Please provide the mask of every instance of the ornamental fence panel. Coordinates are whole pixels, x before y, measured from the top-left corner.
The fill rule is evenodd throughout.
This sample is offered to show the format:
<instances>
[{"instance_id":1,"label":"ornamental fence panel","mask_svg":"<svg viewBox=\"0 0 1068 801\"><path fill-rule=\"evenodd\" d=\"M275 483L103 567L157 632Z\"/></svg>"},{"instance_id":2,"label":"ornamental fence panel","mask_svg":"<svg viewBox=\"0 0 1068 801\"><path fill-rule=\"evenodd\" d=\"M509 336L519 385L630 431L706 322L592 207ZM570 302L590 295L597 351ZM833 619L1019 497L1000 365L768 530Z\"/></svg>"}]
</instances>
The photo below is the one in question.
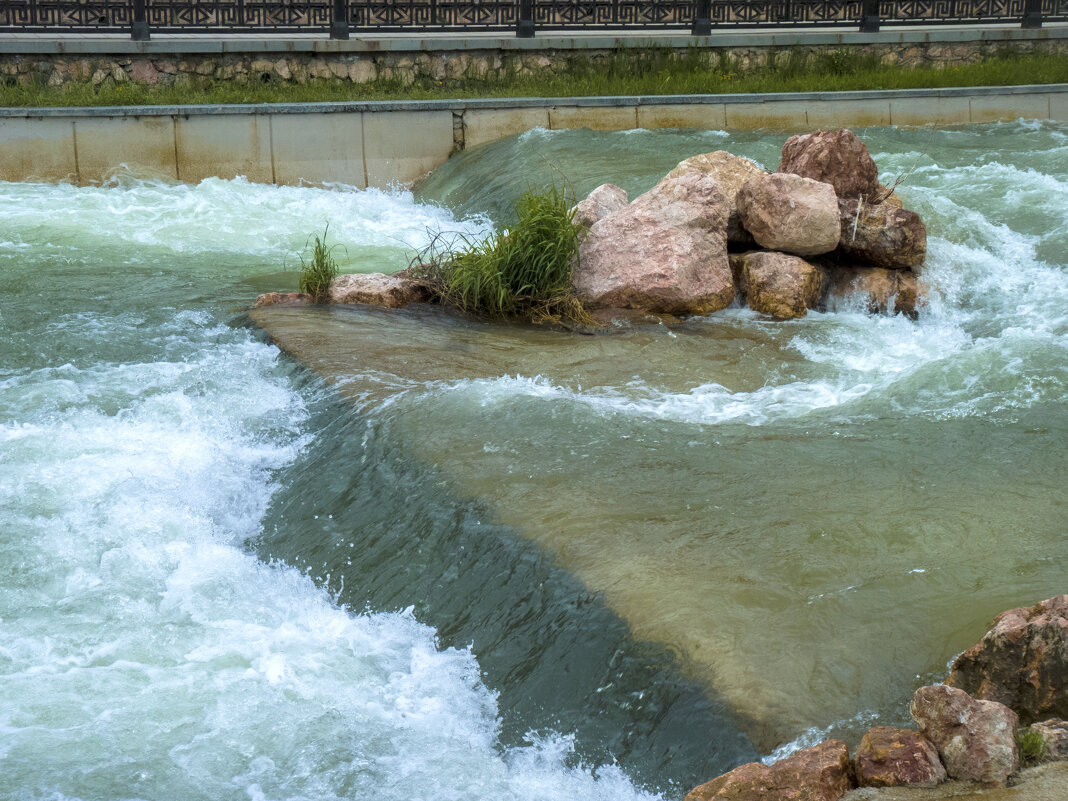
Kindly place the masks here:
<instances>
[{"instance_id":1,"label":"ornamental fence panel","mask_svg":"<svg viewBox=\"0 0 1068 801\"><path fill-rule=\"evenodd\" d=\"M1068 22L1068 0L0 0L0 32L69 33L131 33L136 38L146 38L152 33L324 33L336 38L346 38L350 32L515 31L521 36L533 36L536 30L617 29L684 30L706 35L715 29L838 26L877 30L880 25L985 24L999 23L1038 27L1044 22Z\"/></svg>"}]
</instances>

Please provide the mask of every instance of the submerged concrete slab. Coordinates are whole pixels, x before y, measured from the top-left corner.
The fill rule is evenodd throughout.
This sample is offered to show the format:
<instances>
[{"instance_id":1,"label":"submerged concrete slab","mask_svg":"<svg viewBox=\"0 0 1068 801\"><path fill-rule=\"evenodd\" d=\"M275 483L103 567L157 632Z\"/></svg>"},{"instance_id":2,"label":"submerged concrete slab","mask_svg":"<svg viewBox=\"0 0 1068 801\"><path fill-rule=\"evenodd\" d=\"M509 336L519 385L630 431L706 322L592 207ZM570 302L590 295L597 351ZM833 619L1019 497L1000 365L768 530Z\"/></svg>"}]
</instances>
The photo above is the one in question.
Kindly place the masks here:
<instances>
[{"instance_id":1,"label":"submerged concrete slab","mask_svg":"<svg viewBox=\"0 0 1068 801\"><path fill-rule=\"evenodd\" d=\"M0 180L13 181L50 181L77 180L77 160L73 121L68 118L9 117L0 119Z\"/></svg>"},{"instance_id":2,"label":"submerged concrete slab","mask_svg":"<svg viewBox=\"0 0 1068 801\"><path fill-rule=\"evenodd\" d=\"M74 124L78 142L78 170L80 183L102 182L123 165L138 174L177 179L178 175L176 159L175 124L173 117L137 117L109 118L92 117L75 119Z\"/></svg>"},{"instance_id":3,"label":"submerged concrete slab","mask_svg":"<svg viewBox=\"0 0 1068 801\"><path fill-rule=\"evenodd\" d=\"M977 123L1015 120L1020 118L1031 119L1050 119L1050 99L1048 94L1036 94L1034 95L1013 95L974 97L970 99L970 122Z\"/></svg>"},{"instance_id":4,"label":"submerged concrete slab","mask_svg":"<svg viewBox=\"0 0 1068 801\"><path fill-rule=\"evenodd\" d=\"M550 128L548 107L535 108L468 109L464 113L463 118L465 131L464 136L465 147L468 148L494 141L535 128Z\"/></svg>"},{"instance_id":5,"label":"submerged concrete slab","mask_svg":"<svg viewBox=\"0 0 1068 801\"><path fill-rule=\"evenodd\" d=\"M622 107L614 106L555 105L549 108L549 116L550 128L554 130L585 128L596 130L628 130L640 127L637 115L637 106L631 105Z\"/></svg>"},{"instance_id":6,"label":"submerged concrete slab","mask_svg":"<svg viewBox=\"0 0 1068 801\"><path fill-rule=\"evenodd\" d=\"M195 182L210 177L232 178L241 175L254 182L272 183L274 179L272 163L269 120L266 115L252 114L208 116L190 116L177 117L175 128L178 178L183 181Z\"/></svg>"},{"instance_id":7,"label":"submerged concrete slab","mask_svg":"<svg viewBox=\"0 0 1068 801\"><path fill-rule=\"evenodd\" d=\"M366 187L366 172L363 153L363 114L357 113L322 114L322 112L302 115L285 114L269 116L270 124L275 183L294 185L303 182L318 184L326 182L339 182L362 188Z\"/></svg>"},{"instance_id":8,"label":"submerged concrete slab","mask_svg":"<svg viewBox=\"0 0 1068 801\"><path fill-rule=\"evenodd\" d=\"M396 183L407 184L425 175L446 161L453 149L453 116L451 111L391 111L364 115L363 137L367 184L376 187L387 187Z\"/></svg>"},{"instance_id":9,"label":"submerged concrete slab","mask_svg":"<svg viewBox=\"0 0 1068 801\"><path fill-rule=\"evenodd\" d=\"M726 126L726 106L720 102L710 104L672 104L640 105L637 110L638 120L638 127L646 129L681 128L712 130L724 130Z\"/></svg>"}]
</instances>

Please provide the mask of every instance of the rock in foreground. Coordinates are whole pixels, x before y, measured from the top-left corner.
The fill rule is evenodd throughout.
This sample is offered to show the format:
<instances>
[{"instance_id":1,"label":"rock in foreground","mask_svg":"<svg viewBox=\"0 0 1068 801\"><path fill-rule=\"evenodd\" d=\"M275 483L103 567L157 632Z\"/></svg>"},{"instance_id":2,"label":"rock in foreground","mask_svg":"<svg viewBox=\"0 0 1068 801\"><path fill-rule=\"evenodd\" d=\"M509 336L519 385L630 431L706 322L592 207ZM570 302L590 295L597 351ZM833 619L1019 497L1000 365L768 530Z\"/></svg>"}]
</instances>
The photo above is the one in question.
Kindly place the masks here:
<instances>
[{"instance_id":1,"label":"rock in foreground","mask_svg":"<svg viewBox=\"0 0 1068 801\"><path fill-rule=\"evenodd\" d=\"M878 205L862 204L856 199L843 199L839 204L841 228L840 248L843 253L876 266L892 269L904 269L918 266L924 263L926 252L926 227L917 213L885 203Z\"/></svg>"},{"instance_id":2,"label":"rock in foreground","mask_svg":"<svg viewBox=\"0 0 1068 801\"><path fill-rule=\"evenodd\" d=\"M735 262L740 261L741 268L740 281L749 306L754 310L782 320L806 316L808 309L817 307L822 294L824 270L796 256L777 252L755 251L744 254Z\"/></svg>"},{"instance_id":3,"label":"rock in foreground","mask_svg":"<svg viewBox=\"0 0 1068 801\"><path fill-rule=\"evenodd\" d=\"M946 682L978 698L1002 703L1017 712L1026 724L1052 716L1068 719L1068 595L1060 595L1033 606L1008 610L998 615L983 639L958 657Z\"/></svg>"},{"instance_id":4,"label":"rock in foreground","mask_svg":"<svg viewBox=\"0 0 1068 801\"><path fill-rule=\"evenodd\" d=\"M837 197L831 185L787 173L775 173L749 179L738 193L736 200L741 220L758 244L765 248L803 256L828 253L838 246L841 233Z\"/></svg>"},{"instance_id":5,"label":"rock in foreground","mask_svg":"<svg viewBox=\"0 0 1068 801\"><path fill-rule=\"evenodd\" d=\"M724 308L732 302L735 292L727 258L726 241L727 199L713 176L694 172L673 178L668 177L626 206L609 213L594 223L580 245L579 260L573 279L574 292L587 309L628 308L666 314L704 314Z\"/></svg>"},{"instance_id":6,"label":"rock in foreground","mask_svg":"<svg viewBox=\"0 0 1068 801\"><path fill-rule=\"evenodd\" d=\"M934 744L949 776L955 779L977 781L989 784L1003 784L1019 767L1015 731L1018 719L1016 714L1006 706L992 701L976 700L963 691L946 685L930 685L917 690L910 704L910 713L924 736Z\"/></svg>"},{"instance_id":7,"label":"rock in foreground","mask_svg":"<svg viewBox=\"0 0 1068 801\"><path fill-rule=\"evenodd\" d=\"M329 302L336 304L366 304L382 306L390 308L402 308L412 303L425 302L428 298L428 294L424 288L410 280L402 272L391 275L377 273L341 275L331 283L328 295Z\"/></svg>"},{"instance_id":8,"label":"rock in foreground","mask_svg":"<svg viewBox=\"0 0 1068 801\"><path fill-rule=\"evenodd\" d=\"M625 190L613 184L603 184L591 191L589 195L575 206L573 222L584 229L588 229L608 214L624 207L628 204L628 196Z\"/></svg>"},{"instance_id":9,"label":"rock in foreground","mask_svg":"<svg viewBox=\"0 0 1068 801\"><path fill-rule=\"evenodd\" d=\"M852 769L847 746L842 741L832 740L798 752L769 766L758 763L745 764L690 791L684 801L838 801L853 785Z\"/></svg>"},{"instance_id":10,"label":"rock in foreground","mask_svg":"<svg viewBox=\"0 0 1068 801\"><path fill-rule=\"evenodd\" d=\"M258 296L254 304L254 308L258 308L281 305L286 306L298 306L309 305L314 302L312 296L306 293L296 292L268 292Z\"/></svg>"},{"instance_id":11,"label":"rock in foreground","mask_svg":"<svg viewBox=\"0 0 1068 801\"><path fill-rule=\"evenodd\" d=\"M682 160L666 177L677 177L692 172L711 174L719 182L728 202L727 237L728 243L747 244L753 242L753 236L744 228L735 200L737 194L749 178L768 174L750 159L737 156L725 151L716 151L698 155Z\"/></svg>"},{"instance_id":12,"label":"rock in foreground","mask_svg":"<svg viewBox=\"0 0 1068 801\"><path fill-rule=\"evenodd\" d=\"M915 318L919 302L919 288L915 274L909 270L895 270L872 267L848 268L836 267L826 269L826 304L833 311L856 297L868 313L901 313Z\"/></svg>"},{"instance_id":13,"label":"rock in foreground","mask_svg":"<svg viewBox=\"0 0 1068 801\"><path fill-rule=\"evenodd\" d=\"M849 129L839 129L835 131L825 130L791 137L784 145L778 172L790 173L832 185L839 198L856 198L862 195L869 201L877 198L882 188L878 181L878 169L865 144Z\"/></svg>"},{"instance_id":14,"label":"rock in foreground","mask_svg":"<svg viewBox=\"0 0 1068 801\"><path fill-rule=\"evenodd\" d=\"M884 787L908 785L934 786L946 780L947 774L932 743L916 731L880 726L871 729L864 735L858 747L854 760L857 782L858 786Z\"/></svg>"}]
</instances>

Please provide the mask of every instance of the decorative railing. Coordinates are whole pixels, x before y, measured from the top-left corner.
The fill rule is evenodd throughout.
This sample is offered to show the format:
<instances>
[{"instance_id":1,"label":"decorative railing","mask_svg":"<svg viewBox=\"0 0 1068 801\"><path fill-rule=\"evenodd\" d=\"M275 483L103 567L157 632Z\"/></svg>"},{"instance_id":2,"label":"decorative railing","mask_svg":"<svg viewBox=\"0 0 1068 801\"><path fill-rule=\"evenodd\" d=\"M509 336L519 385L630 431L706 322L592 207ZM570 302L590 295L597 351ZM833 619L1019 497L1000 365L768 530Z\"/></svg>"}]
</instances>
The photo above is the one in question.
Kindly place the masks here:
<instances>
[{"instance_id":1,"label":"decorative railing","mask_svg":"<svg viewBox=\"0 0 1068 801\"><path fill-rule=\"evenodd\" d=\"M1033 28L1047 21L1068 21L1068 0L0 0L0 32L130 33L135 39L147 39L151 33L328 33L332 38L347 39L350 32L389 31L513 31L519 36L533 36L537 30L608 29L677 29L708 36L713 30L764 27L845 26L873 32L883 25L1011 23Z\"/></svg>"}]
</instances>

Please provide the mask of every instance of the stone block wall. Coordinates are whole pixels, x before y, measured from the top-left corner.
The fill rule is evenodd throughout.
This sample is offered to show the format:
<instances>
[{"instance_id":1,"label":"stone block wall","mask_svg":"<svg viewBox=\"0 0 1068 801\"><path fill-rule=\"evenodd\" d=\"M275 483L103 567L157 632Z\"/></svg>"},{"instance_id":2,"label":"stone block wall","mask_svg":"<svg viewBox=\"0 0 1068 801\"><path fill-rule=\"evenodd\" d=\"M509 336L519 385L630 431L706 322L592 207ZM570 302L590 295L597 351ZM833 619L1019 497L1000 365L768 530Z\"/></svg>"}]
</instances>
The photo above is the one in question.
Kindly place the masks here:
<instances>
[{"instance_id":1,"label":"stone block wall","mask_svg":"<svg viewBox=\"0 0 1068 801\"><path fill-rule=\"evenodd\" d=\"M407 85L417 82L439 82L444 85L468 79L497 78L546 72L566 72L578 57L594 64L616 57L638 60L649 54L647 49L633 48L621 50L573 50L551 49L518 51L501 49L436 51L416 53L396 52L319 52L129 55L0 54L0 85L89 83L96 86L129 82L152 85L184 84L207 78L244 84L255 82L297 85L316 79L334 80L357 85L385 79ZM967 42L877 43L867 45L710 47L701 54L716 65L725 54L739 75L766 67L770 60L801 52L809 56L836 52L859 52L876 56L886 65L951 67L974 63L997 53L1004 44L988 41ZM1014 41L1011 48L1018 53L1047 52L1068 54L1068 39Z\"/></svg>"}]
</instances>

